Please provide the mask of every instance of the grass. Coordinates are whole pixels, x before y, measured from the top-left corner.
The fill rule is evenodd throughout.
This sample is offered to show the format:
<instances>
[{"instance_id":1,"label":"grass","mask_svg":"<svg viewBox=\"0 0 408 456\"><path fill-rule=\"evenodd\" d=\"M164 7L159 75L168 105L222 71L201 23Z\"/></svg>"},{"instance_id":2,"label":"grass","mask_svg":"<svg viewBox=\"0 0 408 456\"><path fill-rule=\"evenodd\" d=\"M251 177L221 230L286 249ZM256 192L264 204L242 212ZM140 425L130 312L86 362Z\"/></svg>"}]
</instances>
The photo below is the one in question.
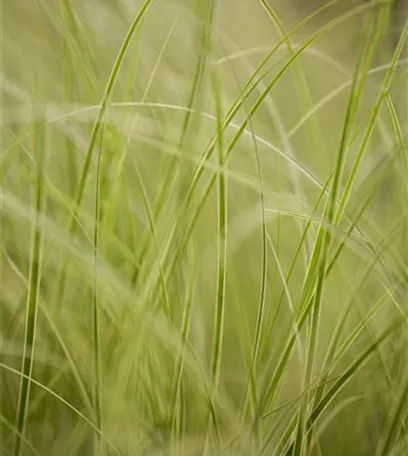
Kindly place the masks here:
<instances>
[{"instance_id":1,"label":"grass","mask_svg":"<svg viewBox=\"0 0 408 456\"><path fill-rule=\"evenodd\" d=\"M394 4L384 0L361 2L338 0L300 8L300 2L177 0L169 2L48 1L2 3L1 78L1 216L0 453L13 455L174 455L404 455L407 447L407 373L406 363L408 174L406 84L408 25L399 19L396 33Z\"/></svg>"}]
</instances>

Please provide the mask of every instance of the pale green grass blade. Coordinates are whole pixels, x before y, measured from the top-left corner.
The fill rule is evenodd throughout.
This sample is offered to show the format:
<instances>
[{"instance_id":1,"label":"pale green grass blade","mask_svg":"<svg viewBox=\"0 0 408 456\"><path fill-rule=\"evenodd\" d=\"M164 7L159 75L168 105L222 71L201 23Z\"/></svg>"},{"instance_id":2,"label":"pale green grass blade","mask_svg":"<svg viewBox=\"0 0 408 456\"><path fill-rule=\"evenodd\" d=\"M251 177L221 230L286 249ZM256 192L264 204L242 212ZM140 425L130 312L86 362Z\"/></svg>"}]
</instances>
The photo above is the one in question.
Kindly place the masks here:
<instances>
[{"instance_id":1,"label":"pale green grass blade","mask_svg":"<svg viewBox=\"0 0 408 456\"><path fill-rule=\"evenodd\" d=\"M300 54L315 40L327 30L319 30L298 49L285 64L272 81L266 88L258 99L255 105L251 108L244 121L239 128L237 133L229 145L226 153L228 157L238 140L244 131L250 120L272 88ZM232 106L223 123L222 131L228 126L238 111L247 97L252 93L264 76L263 74L257 81L256 78L266 64L274 54L282 43L304 23L299 24L280 41L263 60L246 84L241 95ZM183 204L187 206L191 199L204 168L204 164L210 157L215 147L217 138L214 137L207 148L201 162L194 175ZM349 13L345 15L329 24L328 29L350 17ZM208 189L205 193L208 194L210 188L215 182L215 176L210 182ZM363 11L367 8L362 8ZM314 16L313 14L309 19Z\"/></svg>"},{"instance_id":2,"label":"pale green grass blade","mask_svg":"<svg viewBox=\"0 0 408 456\"><path fill-rule=\"evenodd\" d=\"M4 369L20 377L23 377L28 380L34 385L39 387L55 398L71 410L86 423L101 435L101 436L107 443L116 455L121 455L120 451L110 442L90 420L71 404L67 401L61 396L56 393L45 385L39 382L33 378L27 376L23 374L19 371L8 366L0 362L0 368Z\"/></svg>"},{"instance_id":3,"label":"pale green grass blade","mask_svg":"<svg viewBox=\"0 0 408 456\"><path fill-rule=\"evenodd\" d=\"M31 442L24 437L24 435L20 434L19 433L16 427L11 423L4 417L0 414L0 421L1 425L9 429L10 432L16 435L16 438L20 439L22 443L22 445L29 449L30 450L30 454L32 454L36 456L40 456L39 454ZM13 453L9 452L8 454L12 455Z\"/></svg>"},{"instance_id":4,"label":"pale green grass blade","mask_svg":"<svg viewBox=\"0 0 408 456\"><path fill-rule=\"evenodd\" d=\"M100 230L101 206L101 160L103 151L105 127L103 120L100 131L100 143L97 157L96 172L96 182L95 197L93 245L94 253L94 277L92 295L92 340L93 344L92 395L92 399L95 417L95 422L98 429L103 433L103 410L102 395L101 391L102 387L101 348L101 318L99 306L100 301L99 286L99 282ZM93 452L95 456L104 454L104 446L99 434L95 434L93 445Z\"/></svg>"},{"instance_id":5,"label":"pale green grass blade","mask_svg":"<svg viewBox=\"0 0 408 456\"><path fill-rule=\"evenodd\" d=\"M327 278L336 264L341 252L347 246L347 241L365 212L369 204L374 197L374 194L378 186L381 182L382 177L386 174L392 165L394 160L389 160L387 166L377 179L371 191L370 191L352 223L348 229L344 240L339 245L328 264L326 275ZM335 355L342 331L347 319L352 302L352 297L351 300L345 305L343 314L338 320L337 324L323 363L322 372L327 371L329 363L331 363ZM368 266L365 273L360 281L360 286L362 286L368 278L378 261L381 265L380 249L373 247L372 251L374 255L372 260ZM363 328L366 323L376 312L383 304L383 300L381 300L379 305L374 307L361 322L360 329L356 330L358 332ZM319 402L324 390L324 386L317 389L314 399L314 403Z\"/></svg>"},{"instance_id":6,"label":"pale green grass blade","mask_svg":"<svg viewBox=\"0 0 408 456\"><path fill-rule=\"evenodd\" d=\"M310 428L323 412L330 402L353 376L358 369L367 361L372 354L386 339L392 335L395 330L402 326L404 320L398 319L386 328L372 345L367 348L360 357L355 360L352 364L327 392L319 403L313 410L309 418L308 424L308 428Z\"/></svg>"},{"instance_id":7,"label":"pale green grass blade","mask_svg":"<svg viewBox=\"0 0 408 456\"><path fill-rule=\"evenodd\" d=\"M408 149L402 128L393 102L389 93L385 94L385 100L391 117L394 129L396 134L398 146L400 148L403 162L404 162L406 175L408 175Z\"/></svg>"},{"instance_id":8,"label":"pale green grass blade","mask_svg":"<svg viewBox=\"0 0 408 456\"><path fill-rule=\"evenodd\" d=\"M69 222L68 227L71 236L74 236L76 229L76 219L83 199L85 188L89 175L94 149L103 124L103 120L109 108L111 97L117 81L121 67L134 34L150 6L151 0L146 0L141 7L130 27L120 49L105 88L105 92L101 102L98 114L93 126L87 150L85 154L85 158L75 199L75 203L72 215ZM63 261L56 287L58 297L57 301L60 301L64 293L65 281L65 270L66 266Z\"/></svg>"},{"instance_id":9,"label":"pale green grass blade","mask_svg":"<svg viewBox=\"0 0 408 456\"><path fill-rule=\"evenodd\" d=\"M262 167L258 149L257 138L251 121L249 127L252 138L257 177L258 178L257 187L259 194L261 241L261 278L255 330L253 338L251 358L249 362L249 370L241 413L240 426L242 426L244 421L250 397L252 398L252 407L254 410L258 395L257 379L258 361L264 329L267 283L268 266L267 251L267 223L265 211L265 202L264 185L262 173ZM258 452L260 438L259 433L255 429L256 439L254 452ZM239 84L238 76L231 65L231 72L233 75L238 88ZM272 244L270 238L268 243Z\"/></svg>"},{"instance_id":10,"label":"pale green grass blade","mask_svg":"<svg viewBox=\"0 0 408 456\"><path fill-rule=\"evenodd\" d=\"M284 281L288 284L290 283L295 266L300 254L308 232L311 226L313 220L312 216L306 219L306 224L298 244L292 260L287 274ZM273 315L274 316L270 315L268 319L268 326L265 339L269 340L275 326L279 312L281 308L285 294L285 290L282 290L279 300ZM324 197L329 186L331 181L332 175L330 175L321 191L317 200L312 210L312 215L316 214L319 207ZM266 351L266 345L264 349Z\"/></svg>"},{"instance_id":11,"label":"pale green grass blade","mask_svg":"<svg viewBox=\"0 0 408 456\"><path fill-rule=\"evenodd\" d=\"M348 201L356 178L357 173L367 147L367 144L370 138L376 122L381 107L388 94L388 91L392 81L399 59L404 47L408 34L408 22L402 32L399 41L392 58L391 64L384 78L381 90L371 114L368 127L366 129L364 137L356 158L351 172L341 199L341 203L336 216L336 220L340 220Z\"/></svg>"},{"instance_id":12,"label":"pale green grass blade","mask_svg":"<svg viewBox=\"0 0 408 456\"><path fill-rule=\"evenodd\" d=\"M294 80L294 84L297 95L297 100L301 109L305 109L307 111L312 109L313 104L308 84L301 64L298 59L294 67L295 73ZM294 48L287 34L283 25L276 14L266 0L259 0L277 29L281 38L285 40L285 44L287 48L288 55L291 56L294 52ZM322 156L324 156L324 146L322 140L322 136L319 125L315 117L312 117L310 123L310 128L307 129L307 133L310 139L311 150L319 151ZM295 180L296 190L298 197L302 200L304 199L301 184ZM305 241L305 258L309 257L310 243L307 235ZM308 48L304 48L306 53Z\"/></svg>"},{"instance_id":13,"label":"pale green grass blade","mask_svg":"<svg viewBox=\"0 0 408 456\"><path fill-rule=\"evenodd\" d=\"M49 312L46 306L40 303L39 309L46 321L52 336L57 340L65 357L66 357L68 364L78 386L80 396L85 406L87 411L91 414L93 410L91 399L88 393L86 385L85 380L81 374L69 349L64 341L63 335L61 333Z\"/></svg>"},{"instance_id":14,"label":"pale green grass blade","mask_svg":"<svg viewBox=\"0 0 408 456\"><path fill-rule=\"evenodd\" d=\"M14 456L20 456L22 453L22 441L19 436L24 436L29 408L31 380L34 364L34 354L36 339L38 305L40 297L40 291L41 273L43 254L43 240L44 234L41 228L34 225L32 232L32 244L30 258L30 268L27 295L26 316L24 342L24 350L22 360L21 372L22 374L20 383L16 422L16 427L17 431L14 448ZM37 220L41 217L45 210L43 171L46 160L46 132L44 131L38 139L36 136L34 147L36 151L36 168L33 173L35 185L33 195L33 203L35 208Z\"/></svg>"},{"instance_id":15,"label":"pale green grass blade","mask_svg":"<svg viewBox=\"0 0 408 456\"><path fill-rule=\"evenodd\" d=\"M305 434L310 433L318 418L319 418L330 403L342 389L353 377L363 364L367 362L375 350L384 343L386 339L392 335L395 330L399 328L403 324L404 320L398 319L391 324L387 328L349 367L326 393L318 404L312 411L307 421L305 429ZM293 442L285 453L285 456L288 456L292 454L294 449L294 444Z\"/></svg>"},{"instance_id":16,"label":"pale green grass blade","mask_svg":"<svg viewBox=\"0 0 408 456\"><path fill-rule=\"evenodd\" d=\"M73 69L74 65L74 57L68 44L66 42L64 51L65 55L64 61L65 65L64 72L66 76L65 80L66 96L69 101L75 99L75 78ZM74 197L78 178L77 175L77 160L75 155L76 151L74 145L70 139L66 137L67 146L68 162L67 166L69 170L68 172L70 176L70 193L72 197ZM69 34L70 24L76 31L77 27L76 19L72 10L71 5L69 0L63 0L61 3L61 9L62 21L67 24L65 26Z\"/></svg>"},{"instance_id":17,"label":"pale green grass blade","mask_svg":"<svg viewBox=\"0 0 408 456\"><path fill-rule=\"evenodd\" d=\"M173 444L174 446L173 451L174 455L183 454L181 447L182 436L185 426L185 420L184 411L185 403L183 391L183 376L184 360L186 349L186 343L185 343L181 345L177 359L175 363L174 387L173 400L174 404L173 407L172 428ZM186 299L183 311L181 331L181 336L184 342L187 342L191 323L191 318L195 288L195 282L197 278L197 261L196 257L197 253L195 251L191 254L195 256L192 261L188 263L189 267L188 275L190 276L188 281L189 287L186 294Z\"/></svg>"},{"instance_id":18,"label":"pale green grass blade","mask_svg":"<svg viewBox=\"0 0 408 456\"><path fill-rule=\"evenodd\" d=\"M224 172L225 164L225 153L222 129L222 121L223 109L220 91L220 83L218 75L213 75L214 97L218 122L217 121L218 141L217 147L218 151L217 192L217 204L218 208L217 213L217 247L218 251L217 272L217 284L213 341L212 350L212 361L211 370L212 388L209 407L211 411L214 407L214 400L217 394L220 377L223 346L226 297L227 263L227 223L228 216L227 203L228 197L227 180ZM219 437L218 425L215 413L210 413L210 424L207 436L207 442L211 437L214 430L217 441Z\"/></svg>"},{"instance_id":19,"label":"pale green grass blade","mask_svg":"<svg viewBox=\"0 0 408 456\"><path fill-rule=\"evenodd\" d=\"M185 146L193 124L195 112L193 108L201 96L208 64L208 56L211 48L211 44L215 11L215 3L211 0L205 7L205 19L200 31L199 42L199 55L197 61L187 104L185 108L185 114L182 125L178 145L178 149L182 151ZM154 219L158 218L164 209L167 196L173 193L180 171L180 161L177 156L169 161L168 170L164 177L163 182L159 190L154 207ZM147 238L142 243L140 256L143 261L146 252L147 244ZM132 282L136 282L137 275L135 272Z\"/></svg>"},{"instance_id":20,"label":"pale green grass blade","mask_svg":"<svg viewBox=\"0 0 408 456\"><path fill-rule=\"evenodd\" d=\"M95 87L94 80L95 82L96 71L89 57L91 54L88 48L87 41L80 29L79 25L72 7L71 0L60 0L61 4L62 12L65 17L62 18L56 17L55 12L51 10L50 5L43 0L37 0L40 5L49 18L49 22L64 39L66 47L68 48L71 54L77 56L82 64L81 68L80 77L85 78L89 88L94 89Z\"/></svg>"},{"instance_id":21,"label":"pale green grass blade","mask_svg":"<svg viewBox=\"0 0 408 456\"><path fill-rule=\"evenodd\" d=\"M396 405L392 413L391 418L385 430L384 439L380 442L376 452L376 456L385 456L390 454L393 447L400 431L400 420L405 424L407 416L406 405L408 394L408 383L407 381L402 385L400 393L396 400Z\"/></svg>"},{"instance_id":22,"label":"pale green grass blade","mask_svg":"<svg viewBox=\"0 0 408 456\"><path fill-rule=\"evenodd\" d=\"M263 102L275 85L295 61L298 56L312 43L319 37L336 25L351 17L351 13L347 12L330 22L327 26L320 29L308 39L297 49L279 71L273 79L267 86L249 111L234 137L230 142L226 149L226 159L228 158L239 139L245 131L248 124ZM216 139L213 139L206 151L201 162L194 175L190 186L181 207L187 206L190 202L203 171L205 162L209 159L214 148ZM214 175L209 182L202 198L198 211L194 216L183 241L175 256L169 266L169 274L171 274L179 256L182 252L194 226L195 221L215 182L216 179ZM223 130L231 121L247 96L254 90L259 81L252 84L252 78L251 76L248 92L242 94L240 99L236 102L230 110L223 123ZM176 231L177 221L169 233L169 238L163 255L167 257L172 238ZM365 11L368 7L366 5L355 9L354 13ZM275 48L264 61L266 62L273 54L276 50ZM260 71L261 65L256 72ZM152 277L152 281L157 279Z\"/></svg>"},{"instance_id":23,"label":"pale green grass blade","mask_svg":"<svg viewBox=\"0 0 408 456\"><path fill-rule=\"evenodd\" d=\"M374 32L370 31L370 23L364 27L368 30L364 33L365 41L357 65L348 105L339 151L337 156L330 198L326 207L327 220L330 225L335 219L337 195L338 195L347 151L347 141L356 116L366 77L366 69L369 65L379 36L378 32L381 15L379 13L379 19L375 22ZM311 315L311 321L309 333L309 342L307 360L304 380L304 388L310 383L314 367L316 347L320 323L321 303L323 295L323 285L325 281L327 258L327 254L331 241L331 235L327 232L319 230L318 239L313 255L320 259L315 262L318 272L314 300ZM297 431L292 456L300 456L308 453L308 442L304 442L305 416L309 397L303 403L302 408L299 412ZM306 280L306 291L309 287L308 278L314 276L314 266L308 272ZM322 235L321 245L318 241ZM375 33L373 39L370 33ZM310 263L313 264L313 258Z\"/></svg>"},{"instance_id":24,"label":"pale green grass blade","mask_svg":"<svg viewBox=\"0 0 408 456\"><path fill-rule=\"evenodd\" d=\"M140 116L136 114L129 129L129 139L123 143L123 151L119 157L115 157L114 176L108 202L106 203L107 207L104 222L105 227L109 223L111 211L114 211L120 192L120 185L126 158L128 154L133 131L138 123ZM178 15L171 26L158 55L140 102L136 104L141 106L145 103L151 88L156 77L165 52L169 44L170 39L177 23ZM147 231L143 239L138 241L140 254L138 256L138 265L134 267L134 271L132 275L132 283L135 284L139 271L140 266L143 262L148 247L149 231ZM139 186L142 192L145 207L147 212L152 233L156 231L152 229L157 218L157 205L152 209L148 203L147 195L142 180L138 177ZM138 56L137 54L132 58L133 66L129 72L128 92L130 97L134 94L132 88L138 69ZM166 297L166 307L169 308L168 299ZM162 285L164 290L164 281L162 277ZM111 103L111 108L117 104ZM140 173L135 169L140 177Z\"/></svg>"}]
</instances>

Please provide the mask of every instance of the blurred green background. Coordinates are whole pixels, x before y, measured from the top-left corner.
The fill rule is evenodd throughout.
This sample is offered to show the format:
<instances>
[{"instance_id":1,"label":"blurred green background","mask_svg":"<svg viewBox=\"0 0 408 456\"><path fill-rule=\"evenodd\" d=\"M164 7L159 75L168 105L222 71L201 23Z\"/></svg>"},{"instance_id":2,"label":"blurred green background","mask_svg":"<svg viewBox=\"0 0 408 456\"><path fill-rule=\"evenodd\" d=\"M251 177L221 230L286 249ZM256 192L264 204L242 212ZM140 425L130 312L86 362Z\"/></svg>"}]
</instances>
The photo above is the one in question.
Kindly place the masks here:
<instances>
[{"instance_id":1,"label":"blurred green background","mask_svg":"<svg viewBox=\"0 0 408 456\"><path fill-rule=\"evenodd\" d=\"M119 69L120 48L143 3L123 0L2 1L1 10L1 251L0 427L2 455L218 455L407 455L406 353L407 257L406 49L395 55L399 36L405 33L406 8L402 0L397 5L385 2L331 1L175 0L147 2ZM341 169L338 201L331 202L334 174ZM330 218L330 203L336 211L350 184L342 216ZM108 81L114 67L119 70L110 97ZM241 103L232 118L226 116L237 100ZM310 301L316 310L302 320Z\"/></svg>"}]
</instances>

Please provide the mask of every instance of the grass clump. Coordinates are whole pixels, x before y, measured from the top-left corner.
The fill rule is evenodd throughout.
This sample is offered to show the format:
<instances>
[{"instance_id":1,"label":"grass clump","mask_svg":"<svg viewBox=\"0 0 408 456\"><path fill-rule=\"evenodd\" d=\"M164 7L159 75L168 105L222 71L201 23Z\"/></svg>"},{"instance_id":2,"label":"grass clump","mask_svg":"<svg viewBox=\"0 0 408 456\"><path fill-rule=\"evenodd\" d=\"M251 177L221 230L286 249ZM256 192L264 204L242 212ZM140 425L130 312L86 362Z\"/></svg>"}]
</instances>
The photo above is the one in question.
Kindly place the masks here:
<instances>
[{"instance_id":1,"label":"grass clump","mask_svg":"<svg viewBox=\"0 0 408 456\"><path fill-rule=\"evenodd\" d=\"M338 0L310 6L308 14L293 14L300 2L207 1L84 2L8 2L2 6L1 140L1 229L0 453L14 455L270 455L405 455L407 443L407 371L406 362L408 175L406 73L408 24L395 18L395 4L387 1L355 2ZM351 38L341 43L338 37L347 34Z\"/></svg>"}]
</instances>

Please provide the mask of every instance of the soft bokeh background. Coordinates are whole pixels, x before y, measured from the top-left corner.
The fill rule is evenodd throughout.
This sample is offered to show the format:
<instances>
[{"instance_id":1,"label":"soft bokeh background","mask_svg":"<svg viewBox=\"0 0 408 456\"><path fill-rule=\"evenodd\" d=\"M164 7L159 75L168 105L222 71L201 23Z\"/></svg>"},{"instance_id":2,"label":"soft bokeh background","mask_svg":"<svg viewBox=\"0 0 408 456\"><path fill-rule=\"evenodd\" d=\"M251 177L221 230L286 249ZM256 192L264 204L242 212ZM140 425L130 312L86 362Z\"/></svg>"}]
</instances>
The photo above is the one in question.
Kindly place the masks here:
<instances>
[{"instance_id":1,"label":"soft bokeh background","mask_svg":"<svg viewBox=\"0 0 408 456\"><path fill-rule=\"evenodd\" d=\"M185 211L184 202L196 169L217 130L217 83L221 113L224 117L261 61L278 43L281 33L258 0L216 0L211 40L206 38L211 1L154 0L133 37L120 72L106 117L94 148L81 206L71 223L92 128L118 51L141 3L123 0L2 1L1 160L2 181L1 386L1 450L4 454L79 455L100 454L145 455L202 454L209 434L208 403L214 353L220 255L220 233L217 213L221 193L215 184L207 195L206 187L218 170L216 154L204 164L204 170ZM360 357L395 317L406 313L407 177L401 140L406 134L406 60L399 64L389 90L399 121L400 139L385 101L382 105L358 172L344 217L337 226L326 227L333 235L329 259L343 241L345 246L324 283L316 356L309 386L304 385L309 330L304 326L298 334L275 398L263 396L293 331L294 323L304 302L303 291L327 196L314 208L336 163L356 61L365 38L362 2L341 0L314 17L289 36L293 51L326 26L327 30L310 43L270 91L233 148L227 163L227 250L222 347L219 375L214 401L219 434L206 454L286 454L290 437L306 391L327 380L329 386ZM390 437L391 454L405 454L408 411L402 400L407 377L405 325L393 333L352 377L312 428L310 455L379 455ZM391 60L405 11L400 0L398 22L392 14L376 48L353 127L354 140L348 144L344 176L350 175ZM282 44L265 67L269 70L221 136L225 148L258 97L291 56ZM23 427L18 422L23 350L28 350L26 319L36 322L35 347L31 386ZM286 32L328 2L295 0L269 2ZM247 396L259 304L265 305L252 395ZM99 266L95 274L94 230L97 175L99 180ZM35 267L42 271L35 315L27 311ZM96 350L93 326L95 296L99 313L99 344ZM34 228L44 238L37 260L32 249ZM45 205L36 213L36 191L43 185ZM257 408L264 414L259 430L250 427ZM344 315L344 323L335 352L329 349ZM97 350L100 372L95 386L94 358ZM103 438L95 444L95 426L100 427ZM358 217L357 228L346 237L351 222ZM15 443L23 431L21 450ZM304 243L298 246L311 219ZM95 406L95 387L101 402ZM335 28L327 25L338 18Z\"/></svg>"}]
</instances>

